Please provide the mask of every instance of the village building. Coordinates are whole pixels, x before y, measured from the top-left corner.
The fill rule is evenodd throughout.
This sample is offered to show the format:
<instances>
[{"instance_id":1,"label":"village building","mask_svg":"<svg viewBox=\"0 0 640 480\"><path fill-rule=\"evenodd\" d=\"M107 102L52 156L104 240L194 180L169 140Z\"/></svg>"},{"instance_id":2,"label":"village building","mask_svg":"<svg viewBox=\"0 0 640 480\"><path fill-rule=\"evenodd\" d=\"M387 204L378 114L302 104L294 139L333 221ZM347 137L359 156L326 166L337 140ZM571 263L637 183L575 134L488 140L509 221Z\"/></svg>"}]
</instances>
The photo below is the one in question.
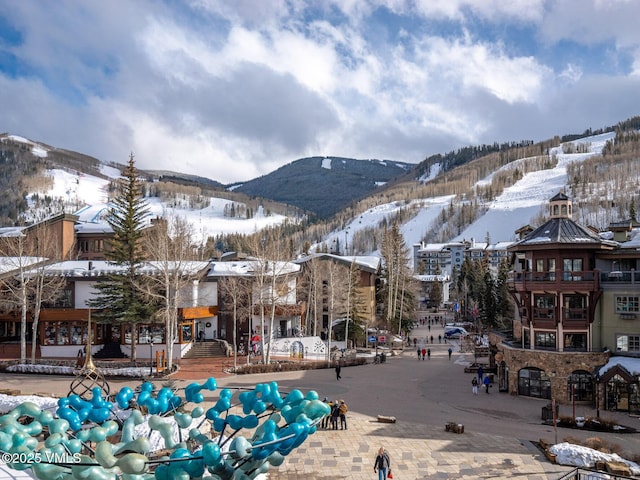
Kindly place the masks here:
<instances>
[{"instance_id":1,"label":"village building","mask_svg":"<svg viewBox=\"0 0 640 480\"><path fill-rule=\"evenodd\" d=\"M523 238L507 248L514 261L508 288L517 306L512 331L502 334L491 332L492 365L496 368L499 389L508 393L557 400L562 403L583 402L595 404L598 409L613 409L640 414L640 319L640 276L638 272L640 237L638 230L633 231L633 222L627 222L624 235L611 238L602 236L572 220L572 201L560 192L549 201L549 221L525 234Z\"/></svg>"}]
</instances>

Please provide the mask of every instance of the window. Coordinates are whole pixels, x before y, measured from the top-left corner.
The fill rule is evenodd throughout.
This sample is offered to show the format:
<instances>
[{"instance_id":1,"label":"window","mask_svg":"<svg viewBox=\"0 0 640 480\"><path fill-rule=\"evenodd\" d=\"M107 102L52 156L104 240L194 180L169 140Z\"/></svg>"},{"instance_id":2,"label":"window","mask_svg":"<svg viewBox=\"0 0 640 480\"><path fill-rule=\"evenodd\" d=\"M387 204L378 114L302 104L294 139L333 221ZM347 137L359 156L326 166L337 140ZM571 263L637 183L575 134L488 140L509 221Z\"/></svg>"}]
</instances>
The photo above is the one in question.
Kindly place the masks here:
<instances>
[{"instance_id":1,"label":"window","mask_svg":"<svg viewBox=\"0 0 640 480\"><path fill-rule=\"evenodd\" d=\"M540 321L549 321L555 319L555 296L551 295L535 295L534 300L533 319Z\"/></svg>"},{"instance_id":2,"label":"window","mask_svg":"<svg viewBox=\"0 0 640 480\"><path fill-rule=\"evenodd\" d=\"M568 281L578 281L582 280L582 275L573 275L573 272L583 272L583 259L579 258L573 259L563 259L563 280Z\"/></svg>"},{"instance_id":3,"label":"window","mask_svg":"<svg viewBox=\"0 0 640 480\"><path fill-rule=\"evenodd\" d=\"M535 332L535 348L548 349L556 349L556 332Z\"/></svg>"},{"instance_id":4,"label":"window","mask_svg":"<svg viewBox=\"0 0 640 480\"><path fill-rule=\"evenodd\" d=\"M89 250L89 242L86 240L80 240L79 243L79 250L82 252L88 252Z\"/></svg>"},{"instance_id":5,"label":"window","mask_svg":"<svg viewBox=\"0 0 640 480\"><path fill-rule=\"evenodd\" d=\"M628 296L622 295L620 296L616 296L616 313L636 313L640 312L640 296Z\"/></svg>"},{"instance_id":6,"label":"window","mask_svg":"<svg viewBox=\"0 0 640 480\"><path fill-rule=\"evenodd\" d=\"M92 252L97 253L102 252L104 249L104 240L98 239L100 240L93 240L92 243Z\"/></svg>"},{"instance_id":7,"label":"window","mask_svg":"<svg viewBox=\"0 0 640 480\"><path fill-rule=\"evenodd\" d=\"M545 271L544 266L544 259L537 259L536 262L536 272L543 272Z\"/></svg>"},{"instance_id":8,"label":"window","mask_svg":"<svg viewBox=\"0 0 640 480\"><path fill-rule=\"evenodd\" d=\"M586 333L569 333L564 335L564 351L587 351L586 344L587 346L587 337Z\"/></svg>"},{"instance_id":9,"label":"window","mask_svg":"<svg viewBox=\"0 0 640 480\"><path fill-rule=\"evenodd\" d=\"M578 370L569 375L567 382L568 390L569 400L582 401L593 401L594 388L592 375L586 371Z\"/></svg>"},{"instance_id":10,"label":"window","mask_svg":"<svg viewBox=\"0 0 640 480\"><path fill-rule=\"evenodd\" d=\"M536 295L535 298L535 303L536 307L541 308L554 308L555 304L555 296L551 295Z\"/></svg>"},{"instance_id":11,"label":"window","mask_svg":"<svg viewBox=\"0 0 640 480\"><path fill-rule=\"evenodd\" d=\"M183 323L182 326L182 342L188 342L192 341L193 335L192 336L193 324L191 323Z\"/></svg>"},{"instance_id":12,"label":"window","mask_svg":"<svg viewBox=\"0 0 640 480\"><path fill-rule=\"evenodd\" d=\"M544 371L537 368L534 367L521 369L518 374L518 394L520 395L550 399L551 397L551 390L550 379Z\"/></svg>"},{"instance_id":13,"label":"window","mask_svg":"<svg viewBox=\"0 0 640 480\"><path fill-rule=\"evenodd\" d=\"M616 339L616 345L617 351L622 352L640 352L640 335L619 335Z\"/></svg>"},{"instance_id":14,"label":"window","mask_svg":"<svg viewBox=\"0 0 640 480\"><path fill-rule=\"evenodd\" d=\"M556 263L556 259L554 258L550 258L547 260L549 275L549 280L551 281L555 281L556 277L555 278Z\"/></svg>"},{"instance_id":15,"label":"window","mask_svg":"<svg viewBox=\"0 0 640 480\"><path fill-rule=\"evenodd\" d=\"M583 295L565 295L563 299L564 303L564 321L586 321L587 317L587 297Z\"/></svg>"}]
</instances>

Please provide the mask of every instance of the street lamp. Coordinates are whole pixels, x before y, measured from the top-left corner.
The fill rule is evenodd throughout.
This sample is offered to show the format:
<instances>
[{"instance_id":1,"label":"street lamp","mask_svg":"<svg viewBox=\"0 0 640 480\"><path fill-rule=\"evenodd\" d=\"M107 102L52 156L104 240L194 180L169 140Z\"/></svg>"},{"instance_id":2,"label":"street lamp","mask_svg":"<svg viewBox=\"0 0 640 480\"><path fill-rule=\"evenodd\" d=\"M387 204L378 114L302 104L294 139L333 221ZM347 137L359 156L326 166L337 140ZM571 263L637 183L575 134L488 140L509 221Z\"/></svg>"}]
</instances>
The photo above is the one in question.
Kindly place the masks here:
<instances>
[{"instance_id":1,"label":"street lamp","mask_svg":"<svg viewBox=\"0 0 640 480\"><path fill-rule=\"evenodd\" d=\"M150 344L150 376L153 376L153 342L150 338L149 346Z\"/></svg>"}]
</instances>

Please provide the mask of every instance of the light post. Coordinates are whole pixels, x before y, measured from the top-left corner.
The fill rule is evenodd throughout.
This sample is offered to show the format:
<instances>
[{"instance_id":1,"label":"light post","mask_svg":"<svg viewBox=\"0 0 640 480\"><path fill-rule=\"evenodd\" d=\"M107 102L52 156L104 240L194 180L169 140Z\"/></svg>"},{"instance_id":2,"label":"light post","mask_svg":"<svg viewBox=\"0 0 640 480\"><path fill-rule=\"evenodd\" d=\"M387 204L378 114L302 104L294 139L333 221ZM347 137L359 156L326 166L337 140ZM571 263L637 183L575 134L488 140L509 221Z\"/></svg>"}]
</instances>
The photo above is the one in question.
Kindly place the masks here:
<instances>
[{"instance_id":1,"label":"light post","mask_svg":"<svg viewBox=\"0 0 640 480\"><path fill-rule=\"evenodd\" d=\"M150 344L150 376L153 376L153 342L150 338L149 346Z\"/></svg>"}]
</instances>

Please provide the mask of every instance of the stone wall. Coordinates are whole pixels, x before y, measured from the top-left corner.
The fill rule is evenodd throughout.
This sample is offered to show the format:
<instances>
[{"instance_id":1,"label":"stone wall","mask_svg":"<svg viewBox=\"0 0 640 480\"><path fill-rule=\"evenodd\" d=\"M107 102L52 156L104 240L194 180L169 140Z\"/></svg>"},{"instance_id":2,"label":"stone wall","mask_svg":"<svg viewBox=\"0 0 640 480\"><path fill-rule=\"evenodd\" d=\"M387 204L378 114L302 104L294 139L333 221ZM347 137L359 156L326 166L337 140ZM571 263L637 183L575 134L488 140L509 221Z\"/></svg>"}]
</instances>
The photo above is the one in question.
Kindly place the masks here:
<instances>
[{"instance_id":1,"label":"stone wall","mask_svg":"<svg viewBox=\"0 0 640 480\"><path fill-rule=\"evenodd\" d=\"M593 374L596 367L606 364L610 356L610 352L564 352L532 350L517 348L502 343L499 335L490 335L490 343L496 347L492 350L502 353L502 358L508 370L508 392L513 395L518 395L518 373L522 368L531 367L538 368L546 372L550 379L552 396L558 403L565 404L570 402L567 384L568 376L578 370L583 370Z\"/></svg>"}]
</instances>

